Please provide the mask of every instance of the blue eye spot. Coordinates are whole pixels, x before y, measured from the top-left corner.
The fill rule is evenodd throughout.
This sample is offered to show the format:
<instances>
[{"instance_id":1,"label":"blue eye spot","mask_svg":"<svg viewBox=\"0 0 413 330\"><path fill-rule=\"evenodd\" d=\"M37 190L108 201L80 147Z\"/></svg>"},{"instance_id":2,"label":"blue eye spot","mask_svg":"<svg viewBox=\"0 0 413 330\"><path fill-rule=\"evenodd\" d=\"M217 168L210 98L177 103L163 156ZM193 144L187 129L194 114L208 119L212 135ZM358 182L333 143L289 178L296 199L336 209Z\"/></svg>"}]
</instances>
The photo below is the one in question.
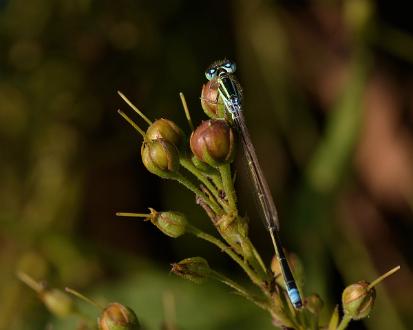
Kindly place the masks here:
<instances>
[{"instance_id":1,"label":"blue eye spot","mask_svg":"<svg viewBox=\"0 0 413 330\"><path fill-rule=\"evenodd\" d=\"M230 73L234 73L236 70L236 64L233 62L229 61L225 63L220 67L224 68L226 72Z\"/></svg>"},{"instance_id":2,"label":"blue eye spot","mask_svg":"<svg viewBox=\"0 0 413 330\"><path fill-rule=\"evenodd\" d=\"M212 80L216 75L217 69L215 68L210 68L212 69L208 69L205 73L205 75L208 80Z\"/></svg>"}]
</instances>

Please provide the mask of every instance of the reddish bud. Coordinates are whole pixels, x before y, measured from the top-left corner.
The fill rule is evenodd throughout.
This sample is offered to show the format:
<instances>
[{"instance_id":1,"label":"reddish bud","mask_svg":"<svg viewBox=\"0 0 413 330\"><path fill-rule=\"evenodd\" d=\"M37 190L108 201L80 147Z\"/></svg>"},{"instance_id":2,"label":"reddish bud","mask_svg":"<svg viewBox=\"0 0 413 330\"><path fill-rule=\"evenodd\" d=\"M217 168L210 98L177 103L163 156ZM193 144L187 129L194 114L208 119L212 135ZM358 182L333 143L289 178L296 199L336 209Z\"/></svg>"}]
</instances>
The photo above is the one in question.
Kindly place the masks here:
<instances>
[{"instance_id":1,"label":"reddish bud","mask_svg":"<svg viewBox=\"0 0 413 330\"><path fill-rule=\"evenodd\" d=\"M190 146L193 153L198 159L214 167L233 161L235 154L235 135L232 128L223 120L209 120L201 123L192 134L190 140Z\"/></svg>"}]
</instances>

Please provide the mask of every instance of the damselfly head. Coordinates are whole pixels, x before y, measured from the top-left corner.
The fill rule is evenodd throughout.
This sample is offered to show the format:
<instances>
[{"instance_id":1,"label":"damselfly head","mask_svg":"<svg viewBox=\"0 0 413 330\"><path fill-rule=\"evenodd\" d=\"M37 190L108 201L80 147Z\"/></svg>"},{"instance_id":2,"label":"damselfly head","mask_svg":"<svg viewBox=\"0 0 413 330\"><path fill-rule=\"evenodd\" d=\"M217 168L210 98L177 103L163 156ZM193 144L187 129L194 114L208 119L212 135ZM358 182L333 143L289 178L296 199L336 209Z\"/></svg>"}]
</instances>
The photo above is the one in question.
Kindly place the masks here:
<instances>
[{"instance_id":1,"label":"damselfly head","mask_svg":"<svg viewBox=\"0 0 413 330\"><path fill-rule=\"evenodd\" d=\"M211 80L221 73L227 73L231 74L235 72L236 70L236 66L235 62L225 59L215 62L209 66L205 72L205 75L208 80Z\"/></svg>"}]
</instances>

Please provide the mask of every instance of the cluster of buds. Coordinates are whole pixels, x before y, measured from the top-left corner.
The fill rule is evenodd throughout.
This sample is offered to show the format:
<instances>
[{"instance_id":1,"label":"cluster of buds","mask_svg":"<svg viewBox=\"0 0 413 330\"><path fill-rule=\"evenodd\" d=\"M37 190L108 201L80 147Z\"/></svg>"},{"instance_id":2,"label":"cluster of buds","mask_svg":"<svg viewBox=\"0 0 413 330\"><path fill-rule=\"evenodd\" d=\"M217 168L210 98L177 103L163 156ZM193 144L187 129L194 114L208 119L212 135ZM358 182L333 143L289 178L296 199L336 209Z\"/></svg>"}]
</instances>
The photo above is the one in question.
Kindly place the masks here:
<instances>
[{"instance_id":1,"label":"cluster of buds","mask_svg":"<svg viewBox=\"0 0 413 330\"><path fill-rule=\"evenodd\" d=\"M142 161L148 171L164 179L173 179L179 182L195 193L197 203L202 206L225 242L200 231L189 223L184 215L175 211L160 212L150 209L150 214L116 213L121 216L144 217L169 237L176 238L186 233L190 233L217 246L241 266L253 282L260 288L267 300L263 302L231 280L211 269L207 261L200 257L188 258L172 265L172 272L184 278L200 284L209 278L217 279L234 289L240 294L271 313L274 325L286 328L318 328L318 322L323 303L320 297L315 294L305 297L303 307L296 311L286 297L287 289L279 260L274 258L271 265L271 272L265 265L248 236L248 224L245 218L240 216L238 212L230 165L234 161L237 141L231 118L226 110L219 91L219 80L211 79L202 87L201 98L202 109L210 119L203 122L194 129L184 99L183 104L192 131L188 140L182 130L174 122L163 118L152 122L148 119L120 93L122 97L149 125L145 133L125 115L121 113L143 136L143 142L141 150ZM330 325L337 321L338 329L344 329L346 320L356 320L366 317L372 309L375 298L374 285L362 281L346 288L343 293L343 308L345 316L340 326L335 316ZM300 289L302 285L302 268L296 256L289 255L288 259ZM197 185L185 176L190 173L201 182ZM330 326L334 330L336 326Z\"/></svg>"},{"instance_id":2,"label":"cluster of buds","mask_svg":"<svg viewBox=\"0 0 413 330\"><path fill-rule=\"evenodd\" d=\"M175 123L169 120L161 118L152 123L147 129L141 149L141 155L144 166L148 169L148 171L162 178L168 179L177 177L180 165L180 156L179 151L184 145L185 136L183 132Z\"/></svg>"}]
</instances>

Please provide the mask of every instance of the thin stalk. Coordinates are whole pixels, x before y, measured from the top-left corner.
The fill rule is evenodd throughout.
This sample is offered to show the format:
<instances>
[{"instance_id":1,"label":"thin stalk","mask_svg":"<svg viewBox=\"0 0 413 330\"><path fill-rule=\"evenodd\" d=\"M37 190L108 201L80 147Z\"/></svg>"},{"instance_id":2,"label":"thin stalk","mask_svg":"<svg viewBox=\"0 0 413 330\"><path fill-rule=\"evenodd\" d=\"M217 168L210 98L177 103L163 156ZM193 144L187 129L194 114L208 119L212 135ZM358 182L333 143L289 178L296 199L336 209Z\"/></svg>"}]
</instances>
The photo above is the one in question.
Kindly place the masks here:
<instances>
[{"instance_id":1,"label":"thin stalk","mask_svg":"<svg viewBox=\"0 0 413 330\"><path fill-rule=\"evenodd\" d=\"M204 192L203 192L189 180L184 176L180 174L177 175L177 176L172 179L174 179L183 185L188 189L190 190L196 195L203 199L206 204L217 214L220 214L222 211L220 207L216 202L209 199Z\"/></svg>"},{"instance_id":2,"label":"thin stalk","mask_svg":"<svg viewBox=\"0 0 413 330\"><path fill-rule=\"evenodd\" d=\"M201 171L187 158L183 158L180 158L180 164L196 177L198 180L202 182L215 198L214 201L217 201L222 207L227 208L227 204L223 202L219 195L218 191L208 179L208 178L203 175Z\"/></svg>"},{"instance_id":3,"label":"thin stalk","mask_svg":"<svg viewBox=\"0 0 413 330\"><path fill-rule=\"evenodd\" d=\"M37 293L42 293L40 292L44 291L44 286L25 273L23 272L17 272L17 276L20 280Z\"/></svg>"},{"instance_id":4,"label":"thin stalk","mask_svg":"<svg viewBox=\"0 0 413 330\"><path fill-rule=\"evenodd\" d=\"M121 97L136 113L150 125L152 124L152 122L132 103L122 92L118 91L117 91L118 93Z\"/></svg>"},{"instance_id":5,"label":"thin stalk","mask_svg":"<svg viewBox=\"0 0 413 330\"><path fill-rule=\"evenodd\" d=\"M208 234L193 226L189 226L189 232L195 236L209 242L213 244L219 248L235 261L245 272L254 284L255 284L262 289L264 293L268 296L268 293L264 286L263 281L234 251L228 246L220 240L211 235Z\"/></svg>"},{"instance_id":6,"label":"thin stalk","mask_svg":"<svg viewBox=\"0 0 413 330\"><path fill-rule=\"evenodd\" d=\"M237 210L236 201L236 196L231 174L230 165L228 164L224 164L218 167L222 180L223 184L223 188L226 196L227 197L229 206L234 210Z\"/></svg>"},{"instance_id":7,"label":"thin stalk","mask_svg":"<svg viewBox=\"0 0 413 330\"><path fill-rule=\"evenodd\" d=\"M194 131L194 127L191 119L190 114L185 97L183 93L181 91L179 94L183 107L188 123L190 127L191 131Z\"/></svg>"},{"instance_id":8,"label":"thin stalk","mask_svg":"<svg viewBox=\"0 0 413 330\"><path fill-rule=\"evenodd\" d=\"M382 281L386 278L398 271L400 269L400 265L395 267L394 268L382 275L371 283L369 285L367 288L367 290L371 290L371 289Z\"/></svg>"},{"instance_id":9,"label":"thin stalk","mask_svg":"<svg viewBox=\"0 0 413 330\"><path fill-rule=\"evenodd\" d=\"M132 127L142 135L142 137L145 137L145 132L129 117L122 111L119 108L117 111Z\"/></svg>"},{"instance_id":10,"label":"thin stalk","mask_svg":"<svg viewBox=\"0 0 413 330\"><path fill-rule=\"evenodd\" d=\"M224 275L218 272L212 270L212 276L217 280L232 288L233 289L243 297L252 302L264 310L268 311L271 308L265 302L261 301L259 301L257 297L250 293L242 286Z\"/></svg>"},{"instance_id":11,"label":"thin stalk","mask_svg":"<svg viewBox=\"0 0 413 330\"><path fill-rule=\"evenodd\" d=\"M337 330L342 330L346 329L346 328L352 319L348 314L344 314L344 315L340 323L336 329Z\"/></svg>"},{"instance_id":12,"label":"thin stalk","mask_svg":"<svg viewBox=\"0 0 413 330\"><path fill-rule=\"evenodd\" d=\"M85 296L79 292L73 289L67 287L66 286L65 291L86 302L96 307L100 310L103 310L104 308L105 307L101 305L95 301Z\"/></svg>"},{"instance_id":13,"label":"thin stalk","mask_svg":"<svg viewBox=\"0 0 413 330\"><path fill-rule=\"evenodd\" d=\"M142 214L138 213L124 212L116 212L115 215L121 217L138 217L147 218L151 216L151 214Z\"/></svg>"}]
</instances>

